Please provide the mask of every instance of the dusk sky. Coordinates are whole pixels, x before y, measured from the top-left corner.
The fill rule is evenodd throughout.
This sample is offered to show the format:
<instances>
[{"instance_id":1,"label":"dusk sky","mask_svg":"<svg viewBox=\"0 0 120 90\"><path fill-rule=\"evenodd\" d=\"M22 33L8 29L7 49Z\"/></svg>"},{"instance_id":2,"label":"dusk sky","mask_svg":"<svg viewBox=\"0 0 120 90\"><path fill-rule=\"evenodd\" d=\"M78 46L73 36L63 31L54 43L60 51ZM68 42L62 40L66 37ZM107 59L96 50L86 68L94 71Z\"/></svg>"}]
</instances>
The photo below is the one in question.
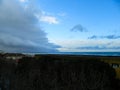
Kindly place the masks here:
<instances>
[{"instance_id":1,"label":"dusk sky","mask_svg":"<svg viewBox=\"0 0 120 90\"><path fill-rule=\"evenodd\" d=\"M120 51L120 0L0 0L0 50L1 50L9 52L54 52L58 51L63 52L72 52L93 51Z\"/></svg>"}]
</instances>

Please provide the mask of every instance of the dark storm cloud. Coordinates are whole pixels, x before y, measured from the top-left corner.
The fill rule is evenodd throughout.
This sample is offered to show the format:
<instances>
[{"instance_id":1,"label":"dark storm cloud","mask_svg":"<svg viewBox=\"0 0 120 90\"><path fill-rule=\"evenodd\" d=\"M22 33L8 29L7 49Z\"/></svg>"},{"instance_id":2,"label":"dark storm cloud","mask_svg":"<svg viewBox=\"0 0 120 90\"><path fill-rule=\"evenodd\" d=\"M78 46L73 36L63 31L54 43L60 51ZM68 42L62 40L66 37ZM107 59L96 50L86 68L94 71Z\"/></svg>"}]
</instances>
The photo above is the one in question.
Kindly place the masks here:
<instances>
[{"instance_id":1,"label":"dark storm cloud","mask_svg":"<svg viewBox=\"0 0 120 90\"><path fill-rule=\"evenodd\" d=\"M101 36L98 36L94 35L90 37L87 38L90 39L119 39L120 37L120 36L114 35Z\"/></svg>"},{"instance_id":2,"label":"dark storm cloud","mask_svg":"<svg viewBox=\"0 0 120 90\"><path fill-rule=\"evenodd\" d=\"M86 32L88 30L80 24L77 25L76 25L70 30L74 32L80 31L78 32Z\"/></svg>"},{"instance_id":3,"label":"dark storm cloud","mask_svg":"<svg viewBox=\"0 0 120 90\"><path fill-rule=\"evenodd\" d=\"M50 43L47 37L45 32L39 27L36 25L38 25L38 21L36 17L34 16L34 12L29 10L26 10L20 6L19 2L18 2L15 0L0 0L0 50L3 50L9 52L50 52L57 51L56 48L60 47L52 43Z\"/></svg>"}]
</instances>

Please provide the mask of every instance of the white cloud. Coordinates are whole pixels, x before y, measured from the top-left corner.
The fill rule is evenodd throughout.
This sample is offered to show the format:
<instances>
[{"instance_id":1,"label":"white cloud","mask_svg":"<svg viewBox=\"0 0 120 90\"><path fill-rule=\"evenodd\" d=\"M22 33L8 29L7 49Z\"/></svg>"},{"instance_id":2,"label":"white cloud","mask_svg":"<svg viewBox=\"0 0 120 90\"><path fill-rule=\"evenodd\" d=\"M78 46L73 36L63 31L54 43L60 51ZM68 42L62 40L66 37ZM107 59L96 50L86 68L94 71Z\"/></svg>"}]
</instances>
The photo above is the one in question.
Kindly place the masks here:
<instances>
[{"instance_id":1,"label":"white cloud","mask_svg":"<svg viewBox=\"0 0 120 90\"><path fill-rule=\"evenodd\" d=\"M29 0L27 0L18 0L21 2L25 2Z\"/></svg>"},{"instance_id":2,"label":"white cloud","mask_svg":"<svg viewBox=\"0 0 120 90\"><path fill-rule=\"evenodd\" d=\"M104 39L96 40L91 40L87 39L75 40L76 39L67 40L63 39L65 40L54 40L56 39L53 40L51 41L61 46L62 47L58 49L59 51L64 52L83 52L87 51L85 52L90 51L120 51L120 44L119 40L102 40Z\"/></svg>"},{"instance_id":3,"label":"white cloud","mask_svg":"<svg viewBox=\"0 0 120 90\"><path fill-rule=\"evenodd\" d=\"M59 24L59 21L57 17L52 15L51 14L51 13L41 10L39 13L39 10L36 14L35 12L35 15L38 19L41 23L42 22L50 24Z\"/></svg>"},{"instance_id":4,"label":"white cloud","mask_svg":"<svg viewBox=\"0 0 120 90\"><path fill-rule=\"evenodd\" d=\"M58 24L59 22L56 17L50 16L41 16L40 19L40 21L45 22L51 24Z\"/></svg>"}]
</instances>

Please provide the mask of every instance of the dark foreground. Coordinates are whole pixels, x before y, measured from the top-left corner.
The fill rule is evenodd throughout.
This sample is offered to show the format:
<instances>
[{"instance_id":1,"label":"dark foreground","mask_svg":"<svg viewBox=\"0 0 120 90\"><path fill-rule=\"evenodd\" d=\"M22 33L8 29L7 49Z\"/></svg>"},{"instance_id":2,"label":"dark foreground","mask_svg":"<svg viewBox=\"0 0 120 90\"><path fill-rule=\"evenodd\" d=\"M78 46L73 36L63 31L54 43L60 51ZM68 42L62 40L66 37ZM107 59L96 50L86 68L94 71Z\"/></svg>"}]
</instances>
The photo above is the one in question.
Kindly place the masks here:
<instances>
[{"instance_id":1,"label":"dark foreground","mask_svg":"<svg viewBox=\"0 0 120 90\"><path fill-rule=\"evenodd\" d=\"M9 59L8 61L5 57L1 56L0 59L0 90L119 90L120 88L120 80L116 78L116 74L115 69L112 68L109 64L104 62L100 60L101 58L101 57L96 56L73 56L55 55L37 55L34 57L30 57L26 56L19 60L15 60ZM102 58L106 58L107 57L102 57ZM110 57L108 58L112 58L114 57Z\"/></svg>"}]
</instances>

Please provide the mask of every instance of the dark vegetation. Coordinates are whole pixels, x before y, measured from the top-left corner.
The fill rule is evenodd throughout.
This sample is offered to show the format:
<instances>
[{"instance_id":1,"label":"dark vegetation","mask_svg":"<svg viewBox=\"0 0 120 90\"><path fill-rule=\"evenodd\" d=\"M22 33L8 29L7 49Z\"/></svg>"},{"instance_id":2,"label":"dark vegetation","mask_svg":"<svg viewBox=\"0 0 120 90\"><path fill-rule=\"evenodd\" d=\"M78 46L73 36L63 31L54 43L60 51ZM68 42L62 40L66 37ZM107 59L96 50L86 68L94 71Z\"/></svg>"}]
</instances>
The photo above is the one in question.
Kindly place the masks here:
<instances>
[{"instance_id":1,"label":"dark vegetation","mask_svg":"<svg viewBox=\"0 0 120 90\"><path fill-rule=\"evenodd\" d=\"M96 58L97 59L91 58L85 58L69 59L65 58L64 60L62 57L62 59L55 57L54 58L50 56L43 56L35 58L29 57L25 57L19 60L18 64L16 65L15 63L8 61L6 61L1 55L0 60L0 90L119 90L120 88L120 82L119 80L115 78L116 74L114 69L108 65L108 64L101 61Z\"/></svg>"}]
</instances>

